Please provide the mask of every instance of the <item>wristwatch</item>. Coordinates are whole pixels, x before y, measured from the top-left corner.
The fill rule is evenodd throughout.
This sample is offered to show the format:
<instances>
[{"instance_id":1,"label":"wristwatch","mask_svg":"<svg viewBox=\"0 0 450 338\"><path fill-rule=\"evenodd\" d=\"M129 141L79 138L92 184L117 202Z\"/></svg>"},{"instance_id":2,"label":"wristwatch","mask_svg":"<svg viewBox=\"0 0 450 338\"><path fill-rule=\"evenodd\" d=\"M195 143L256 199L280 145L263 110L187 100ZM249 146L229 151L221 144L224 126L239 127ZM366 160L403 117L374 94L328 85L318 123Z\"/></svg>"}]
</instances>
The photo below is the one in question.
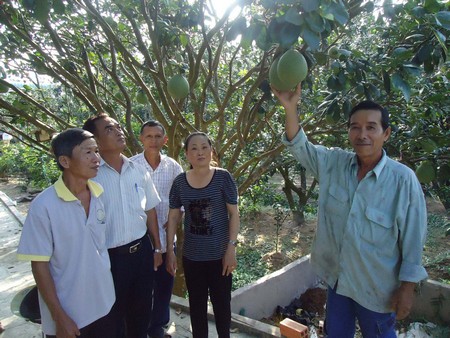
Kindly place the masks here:
<instances>
[{"instance_id":1,"label":"wristwatch","mask_svg":"<svg viewBox=\"0 0 450 338\"><path fill-rule=\"evenodd\" d=\"M236 240L229 240L229 244L231 244L236 247L238 245L238 241Z\"/></svg>"},{"instance_id":2,"label":"wristwatch","mask_svg":"<svg viewBox=\"0 0 450 338\"><path fill-rule=\"evenodd\" d=\"M162 250L163 249L154 249L154 253L163 253Z\"/></svg>"}]
</instances>

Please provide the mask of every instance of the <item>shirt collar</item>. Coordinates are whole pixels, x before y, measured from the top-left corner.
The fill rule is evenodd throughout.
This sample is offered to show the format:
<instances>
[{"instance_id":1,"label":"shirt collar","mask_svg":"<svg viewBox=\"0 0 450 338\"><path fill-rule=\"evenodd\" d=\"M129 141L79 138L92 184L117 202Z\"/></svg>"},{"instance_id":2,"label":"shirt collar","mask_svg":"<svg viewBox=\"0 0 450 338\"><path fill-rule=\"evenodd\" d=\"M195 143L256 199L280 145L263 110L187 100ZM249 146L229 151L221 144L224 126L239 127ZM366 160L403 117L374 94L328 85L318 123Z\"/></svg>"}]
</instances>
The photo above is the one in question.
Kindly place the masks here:
<instances>
[{"instance_id":1,"label":"shirt collar","mask_svg":"<svg viewBox=\"0 0 450 338\"><path fill-rule=\"evenodd\" d=\"M382 149L382 156L380 160L377 164L373 170L377 178L379 177L382 171L385 166L387 161L387 157L386 153L384 149Z\"/></svg>"},{"instance_id":2,"label":"shirt collar","mask_svg":"<svg viewBox=\"0 0 450 338\"><path fill-rule=\"evenodd\" d=\"M376 178L378 179L382 171L385 166L387 161L387 157L386 153L384 149L382 149L382 156L380 160L375 167L371 170L375 175ZM358 163L357 156L355 153L354 156L352 159L351 166L355 168L359 167L358 166Z\"/></svg>"},{"instance_id":3,"label":"shirt collar","mask_svg":"<svg viewBox=\"0 0 450 338\"><path fill-rule=\"evenodd\" d=\"M63 200L67 202L75 201L78 200L73 194L67 187L64 182L61 174L58 179L54 184L54 186L57 196ZM87 183L88 187L90 191L95 197L99 197L103 192L103 188L98 184L94 181L88 180Z\"/></svg>"},{"instance_id":4,"label":"shirt collar","mask_svg":"<svg viewBox=\"0 0 450 338\"><path fill-rule=\"evenodd\" d=\"M123 158L122 170L126 169L129 166L133 168L134 168L135 164L135 163L125 156L126 155L121 154L122 160ZM106 162L105 162L102 157L100 160L100 166L106 166L112 169L112 167Z\"/></svg>"}]
</instances>

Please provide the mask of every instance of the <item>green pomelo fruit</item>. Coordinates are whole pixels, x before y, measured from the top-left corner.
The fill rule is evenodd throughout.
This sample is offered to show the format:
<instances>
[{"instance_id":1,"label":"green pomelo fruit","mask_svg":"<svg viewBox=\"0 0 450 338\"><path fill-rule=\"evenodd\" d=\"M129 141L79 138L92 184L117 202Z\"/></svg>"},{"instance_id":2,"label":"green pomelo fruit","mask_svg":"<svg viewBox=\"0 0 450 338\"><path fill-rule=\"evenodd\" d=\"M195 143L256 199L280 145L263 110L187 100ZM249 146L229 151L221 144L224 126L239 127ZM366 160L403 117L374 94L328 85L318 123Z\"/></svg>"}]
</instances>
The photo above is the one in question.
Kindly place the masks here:
<instances>
[{"instance_id":1,"label":"green pomelo fruit","mask_svg":"<svg viewBox=\"0 0 450 338\"><path fill-rule=\"evenodd\" d=\"M4 93L8 92L9 89L10 88L5 85L1 83L0 84L0 93Z\"/></svg>"},{"instance_id":2,"label":"green pomelo fruit","mask_svg":"<svg viewBox=\"0 0 450 338\"><path fill-rule=\"evenodd\" d=\"M278 58L273 61L269 70L269 80L271 87L272 87L280 91L286 91L291 89L293 88L289 86L284 83L278 76L278 74L277 69L280 58Z\"/></svg>"},{"instance_id":3,"label":"green pomelo fruit","mask_svg":"<svg viewBox=\"0 0 450 338\"><path fill-rule=\"evenodd\" d=\"M420 143L422 149L429 153L433 152L439 146L431 139L423 139Z\"/></svg>"},{"instance_id":4,"label":"green pomelo fruit","mask_svg":"<svg viewBox=\"0 0 450 338\"><path fill-rule=\"evenodd\" d=\"M34 15L39 22L43 23L48 20L49 15L50 11L50 2L47 0L36 0L35 3L34 11Z\"/></svg>"},{"instance_id":5,"label":"green pomelo fruit","mask_svg":"<svg viewBox=\"0 0 450 338\"><path fill-rule=\"evenodd\" d=\"M307 63L303 55L294 49L290 49L281 56L279 60L277 68L277 72L279 79L289 87L290 89L295 87L295 86L306 78L308 72L308 68Z\"/></svg>"},{"instance_id":6,"label":"green pomelo fruit","mask_svg":"<svg viewBox=\"0 0 450 338\"><path fill-rule=\"evenodd\" d=\"M178 99L182 99L186 97L189 93L189 84L185 77L180 74L176 74L178 75L173 76L168 82L167 88L170 95L174 98Z\"/></svg>"},{"instance_id":7,"label":"green pomelo fruit","mask_svg":"<svg viewBox=\"0 0 450 338\"><path fill-rule=\"evenodd\" d=\"M136 97L136 101L141 104L146 104L148 102L146 94L145 95L144 91L140 90L137 94Z\"/></svg>"},{"instance_id":8,"label":"green pomelo fruit","mask_svg":"<svg viewBox=\"0 0 450 338\"><path fill-rule=\"evenodd\" d=\"M436 173L433 164L429 161L422 161L418 167L417 167L415 172L418 178L421 183L427 184L431 182L435 179L436 175Z\"/></svg>"},{"instance_id":9,"label":"green pomelo fruit","mask_svg":"<svg viewBox=\"0 0 450 338\"><path fill-rule=\"evenodd\" d=\"M334 59L338 59L340 54L339 50L337 46L334 46L330 47L328 51L328 55L329 57Z\"/></svg>"}]
</instances>

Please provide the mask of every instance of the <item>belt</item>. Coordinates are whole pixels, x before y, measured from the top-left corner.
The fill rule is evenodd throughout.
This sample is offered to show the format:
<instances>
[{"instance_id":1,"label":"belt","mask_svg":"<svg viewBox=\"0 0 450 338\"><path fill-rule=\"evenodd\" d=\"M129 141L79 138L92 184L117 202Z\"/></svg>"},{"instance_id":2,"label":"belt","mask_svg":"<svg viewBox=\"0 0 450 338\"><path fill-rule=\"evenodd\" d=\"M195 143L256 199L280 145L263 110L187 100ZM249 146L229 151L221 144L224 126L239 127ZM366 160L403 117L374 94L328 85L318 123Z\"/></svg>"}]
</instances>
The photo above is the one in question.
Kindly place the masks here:
<instances>
[{"instance_id":1,"label":"belt","mask_svg":"<svg viewBox=\"0 0 450 338\"><path fill-rule=\"evenodd\" d=\"M137 252L141 249L142 245L143 238L136 240L129 243L125 245L109 249L108 251L111 253L118 254L132 254Z\"/></svg>"}]
</instances>

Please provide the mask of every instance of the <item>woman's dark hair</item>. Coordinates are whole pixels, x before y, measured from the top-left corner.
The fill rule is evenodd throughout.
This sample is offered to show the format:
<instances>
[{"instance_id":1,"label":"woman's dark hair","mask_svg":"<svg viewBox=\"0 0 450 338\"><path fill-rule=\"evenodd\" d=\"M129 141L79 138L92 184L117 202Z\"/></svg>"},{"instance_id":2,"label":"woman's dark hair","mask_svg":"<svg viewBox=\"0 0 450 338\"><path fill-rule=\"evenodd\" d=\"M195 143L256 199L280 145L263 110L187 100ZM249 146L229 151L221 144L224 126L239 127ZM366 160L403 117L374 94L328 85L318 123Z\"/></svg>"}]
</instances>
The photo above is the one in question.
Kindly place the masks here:
<instances>
[{"instance_id":1,"label":"woman's dark hair","mask_svg":"<svg viewBox=\"0 0 450 338\"><path fill-rule=\"evenodd\" d=\"M350 127L350 122L351 116L355 113L360 110L377 110L381 112L381 124L384 132L387 128L391 127L390 126L389 114L386 108L375 102L370 100L365 100L354 106L352 110L350 111L347 123L347 127Z\"/></svg>"},{"instance_id":2,"label":"woman's dark hair","mask_svg":"<svg viewBox=\"0 0 450 338\"><path fill-rule=\"evenodd\" d=\"M212 141L208 135L206 133L202 132L194 132L190 134L186 137L184 144L184 150L187 151L189 143L194 136L201 136L205 137L208 141L208 142L211 147L213 146Z\"/></svg>"},{"instance_id":3,"label":"woman's dark hair","mask_svg":"<svg viewBox=\"0 0 450 338\"><path fill-rule=\"evenodd\" d=\"M57 135L52 139L51 144L52 151L54 155L58 166L60 170L64 170L64 167L60 164L58 160L60 156L66 156L71 158L72 154L74 148L79 145L84 141L91 138L94 138L94 135L90 132L86 130L79 128L72 128L64 131Z\"/></svg>"}]
</instances>

